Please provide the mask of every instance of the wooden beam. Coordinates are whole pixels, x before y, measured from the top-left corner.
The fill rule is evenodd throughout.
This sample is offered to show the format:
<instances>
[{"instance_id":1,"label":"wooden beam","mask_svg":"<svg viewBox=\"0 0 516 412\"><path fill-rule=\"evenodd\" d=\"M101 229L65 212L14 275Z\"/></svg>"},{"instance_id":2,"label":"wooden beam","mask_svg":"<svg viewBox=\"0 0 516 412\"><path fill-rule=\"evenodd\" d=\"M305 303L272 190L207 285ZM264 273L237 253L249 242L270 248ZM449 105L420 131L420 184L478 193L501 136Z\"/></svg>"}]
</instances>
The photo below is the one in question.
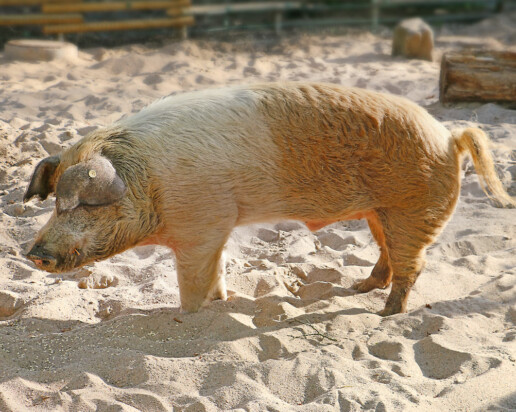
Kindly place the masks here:
<instances>
[{"instance_id":1,"label":"wooden beam","mask_svg":"<svg viewBox=\"0 0 516 412\"><path fill-rule=\"evenodd\" d=\"M440 84L440 102L472 101L483 102L516 102L516 52L465 50L466 51L449 52L444 54L441 61Z\"/></svg>"},{"instance_id":2,"label":"wooden beam","mask_svg":"<svg viewBox=\"0 0 516 412\"><path fill-rule=\"evenodd\" d=\"M92 22L77 24L66 24L48 25L43 27L43 34L60 34L86 32L111 31L137 29L146 29L170 27L181 27L191 25L195 22L192 16L183 16L181 17L173 18L151 19L128 20L122 21L114 21Z\"/></svg>"},{"instance_id":3,"label":"wooden beam","mask_svg":"<svg viewBox=\"0 0 516 412\"><path fill-rule=\"evenodd\" d=\"M190 6L190 0L159 0L157 1L124 1L102 2L84 2L72 4L46 4L42 6L42 11L46 13L64 13L87 12L100 12L119 11L142 10L167 9L178 7Z\"/></svg>"},{"instance_id":4,"label":"wooden beam","mask_svg":"<svg viewBox=\"0 0 516 412\"><path fill-rule=\"evenodd\" d=\"M69 3L78 2L82 0L0 0L0 6L32 6L45 4L50 3Z\"/></svg>"},{"instance_id":5,"label":"wooden beam","mask_svg":"<svg viewBox=\"0 0 516 412\"><path fill-rule=\"evenodd\" d=\"M281 1L277 2L265 2L260 2L241 3L215 4L204 4L191 6L191 14L198 15L223 15L237 13L271 12L285 11L298 10L304 7L302 2L296 1L289 1L285 2Z\"/></svg>"},{"instance_id":6,"label":"wooden beam","mask_svg":"<svg viewBox=\"0 0 516 412\"><path fill-rule=\"evenodd\" d=\"M187 6L180 6L182 7L178 7L170 8L166 10L166 14L171 17L174 17L186 14L191 14L187 11L189 11L189 7Z\"/></svg>"},{"instance_id":7,"label":"wooden beam","mask_svg":"<svg viewBox=\"0 0 516 412\"><path fill-rule=\"evenodd\" d=\"M4 15L0 15L0 26L12 26L37 25L67 23L79 23L83 22L83 17L79 14L11 14L13 15L6 14Z\"/></svg>"}]
</instances>

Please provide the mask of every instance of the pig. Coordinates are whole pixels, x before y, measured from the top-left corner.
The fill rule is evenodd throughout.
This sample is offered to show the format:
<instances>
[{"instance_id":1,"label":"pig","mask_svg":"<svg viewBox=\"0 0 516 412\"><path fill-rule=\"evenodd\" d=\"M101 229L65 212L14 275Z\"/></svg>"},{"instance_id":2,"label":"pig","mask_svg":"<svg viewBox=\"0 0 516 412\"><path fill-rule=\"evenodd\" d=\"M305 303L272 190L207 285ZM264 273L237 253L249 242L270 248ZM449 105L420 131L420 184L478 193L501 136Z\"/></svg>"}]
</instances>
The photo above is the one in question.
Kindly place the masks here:
<instances>
[{"instance_id":1,"label":"pig","mask_svg":"<svg viewBox=\"0 0 516 412\"><path fill-rule=\"evenodd\" d=\"M385 316L406 311L409 293L425 263L425 251L450 219L460 192L461 161L466 153L471 156L486 193L505 206L514 206L516 202L505 191L495 172L486 134L477 128L449 131L419 106L404 98L361 89L328 84L286 82L233 87L192 92L164 98L110 126L94 131L59 155L44 159L36 167L23 200L56 195L55 209L50 219L39 232L27 256L38 268L51 272L64 272L112 256L135 246L155 244L168 246L175 254L181 306L184 311L194 312L212 299L227 299L222 255L225 244L235 226L284 219L300 220L313 232L335 222L352 219L366 219L380 250L380 256L369 277L352 285L359 293L392 286L385 307L379 314Z\"/></svg>"}]
</instances>

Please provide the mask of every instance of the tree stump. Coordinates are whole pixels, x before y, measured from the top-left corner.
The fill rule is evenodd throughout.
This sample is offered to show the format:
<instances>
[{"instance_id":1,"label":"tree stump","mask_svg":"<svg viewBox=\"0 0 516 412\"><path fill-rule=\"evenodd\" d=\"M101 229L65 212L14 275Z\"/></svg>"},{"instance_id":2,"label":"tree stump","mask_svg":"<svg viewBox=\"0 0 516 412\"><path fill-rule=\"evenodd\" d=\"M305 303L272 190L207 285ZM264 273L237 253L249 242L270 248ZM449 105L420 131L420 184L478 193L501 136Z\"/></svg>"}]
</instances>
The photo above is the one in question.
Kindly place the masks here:
<instances>
[{"instance_id":1,"label":"tree stump","mask_svg":"<svg viewBox=\"0 0 516 412\"><path fill-rule=\"evenodd\" d=\"M392 56L396 56L401 55L405 57L421 59L432 61L432 53L434 46L434 38L432 28L420 18L414 18L410 19L404 20L397 25L393 33L392 52Z\"/></svg>"},{"instance_id":2,"label":"tree stump","mask_svg":"<svg viewBox=\"0 0 516 412\"><path fill-rule=\"evenodd\" d=\"M8 41L5 46L5 56L14 60L37 61L64 60L73 60L77 58L78 54L78 48L73 44L65 42L47 40L29 39L19 39Z\"/></svg>"},{"instance_id":3,"label":"tree stump","mask_svg":"<svg viewBox=\"0 0 516 412\"><path fill-rule=\"evenodd\" d=\"M440 101L444 103L449 102L467 101L484 102L516 102L516 52L465 50L446 53L442 56L440 78Z\"/></svg>"}]
</instances>

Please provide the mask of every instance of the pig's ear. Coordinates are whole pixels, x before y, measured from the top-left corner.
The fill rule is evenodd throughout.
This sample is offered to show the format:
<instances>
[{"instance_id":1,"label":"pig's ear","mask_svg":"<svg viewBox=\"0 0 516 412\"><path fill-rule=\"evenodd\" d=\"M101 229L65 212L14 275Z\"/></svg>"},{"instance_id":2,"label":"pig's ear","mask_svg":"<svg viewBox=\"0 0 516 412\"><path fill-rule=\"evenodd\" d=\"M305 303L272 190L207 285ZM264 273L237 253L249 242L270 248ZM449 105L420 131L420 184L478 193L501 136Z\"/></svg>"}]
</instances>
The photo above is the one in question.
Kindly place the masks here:
<instances>
[{"instance_id":1,"label":"pig's ear","mask_svg":"<svg viewBox=\"0 0 516 412\"><path fill-rule=\"evenodd\" d=\"M31 181L23 197L23 201L25 202L29 200L34 196L38 196L41 200L45 200L49 194L53 193L55 189L53 185L53 176L60 162L60 156L52 156L46 158L39 163L36 167L31 179Z\"/></svg>"},{"instance_id":2,"label":"pig's ear","mask_svg":"<svg viewBox=\"0 0 516 412\"><path fill-rule=\"evenodd\" d=\"M126 186L109 160L101 156L96 156L87 161L79 163L66 169L60 178L56 190L56 204L58 212L73 209L79 205L83 205L98 206L111 204L121 199L125 194L127 190Z\"/></svg>"}]
</instances>

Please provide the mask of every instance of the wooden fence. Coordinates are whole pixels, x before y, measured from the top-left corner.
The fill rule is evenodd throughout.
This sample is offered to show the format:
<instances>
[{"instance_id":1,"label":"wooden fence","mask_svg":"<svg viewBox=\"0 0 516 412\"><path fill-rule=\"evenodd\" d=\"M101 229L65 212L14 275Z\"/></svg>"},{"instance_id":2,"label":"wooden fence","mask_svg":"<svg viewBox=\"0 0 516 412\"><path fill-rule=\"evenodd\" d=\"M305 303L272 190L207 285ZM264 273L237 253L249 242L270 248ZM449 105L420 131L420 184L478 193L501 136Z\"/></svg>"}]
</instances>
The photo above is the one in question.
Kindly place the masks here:
<instances>
[{"instance_id":1,"label":"wooden fence","mask_svg":"<svg viewBox=\"0 0 516 412\"><path fill-rule=\"evenodd\" d=\"M381 24L395 24L403 18L417 16L436 24L451 21L472 21L487 17L503 8L504 0L289 0L285 1L263 0L259 1L251 0L197 0L192 6L190 11L196 18L196 29L200 29L203 24L208 30L216 31L247 28L251 29L272 28L278 32L284 27L348 26L353 25L369 26L374 30ZM211 17L213 19L219 18L218 22L210 25L207 19ZM269 16L267 20L255 18L260 15Z\"/></svg>"},{"instance_id":2,"label":"wooden fence","mask_svg":"<svg viewBox=\"0 0 516 412\"><path fill-rule=\"evenodd\" d=\"M70 33L160 28L180 28L185 34L187 27L193 25L195 18L188 12L192 0L115 1L55 0L0 0L0 7L5 10L12 10L16 12L0 13L0 26L41 26L43 34L56 34L61 35ZM143 18L139 16L141 11L159 11L160 17ZM21 6L25 6L29 11L19 12ZM101 12L102 20L92 17ZM126 19L127 14L134 14L136 18ZM120 12L124 12L122 20Z\"/></svg>"},{"instance_id":3,"label":"wooden fence","mask_svg":"<svg viewBox=\"0 0 516 412\"><path fill-rule=\"evenodd\" d=\"M289 0L285 1L269 0L196 0L194 5L188 0L0 0L0 26L36 25L41 26L43 34L59 34L102 31L144 29L173 27L180 28L185 36L187 27L194 25L196 31L216 31L220 30L273 28L278 32L284 27L303 26L368 25L374 29L380 24L394 24L402 18L410 16L411 11L432 23L448 21L463 21L479 19L501 9L505 0L337 0ZM20 6L26 6L30 12L6 13L5 10L20 10ZM152 18L140 16L153 10ZM128 14L135 18L127 19Z\"/></svg>"}]
</instances>

